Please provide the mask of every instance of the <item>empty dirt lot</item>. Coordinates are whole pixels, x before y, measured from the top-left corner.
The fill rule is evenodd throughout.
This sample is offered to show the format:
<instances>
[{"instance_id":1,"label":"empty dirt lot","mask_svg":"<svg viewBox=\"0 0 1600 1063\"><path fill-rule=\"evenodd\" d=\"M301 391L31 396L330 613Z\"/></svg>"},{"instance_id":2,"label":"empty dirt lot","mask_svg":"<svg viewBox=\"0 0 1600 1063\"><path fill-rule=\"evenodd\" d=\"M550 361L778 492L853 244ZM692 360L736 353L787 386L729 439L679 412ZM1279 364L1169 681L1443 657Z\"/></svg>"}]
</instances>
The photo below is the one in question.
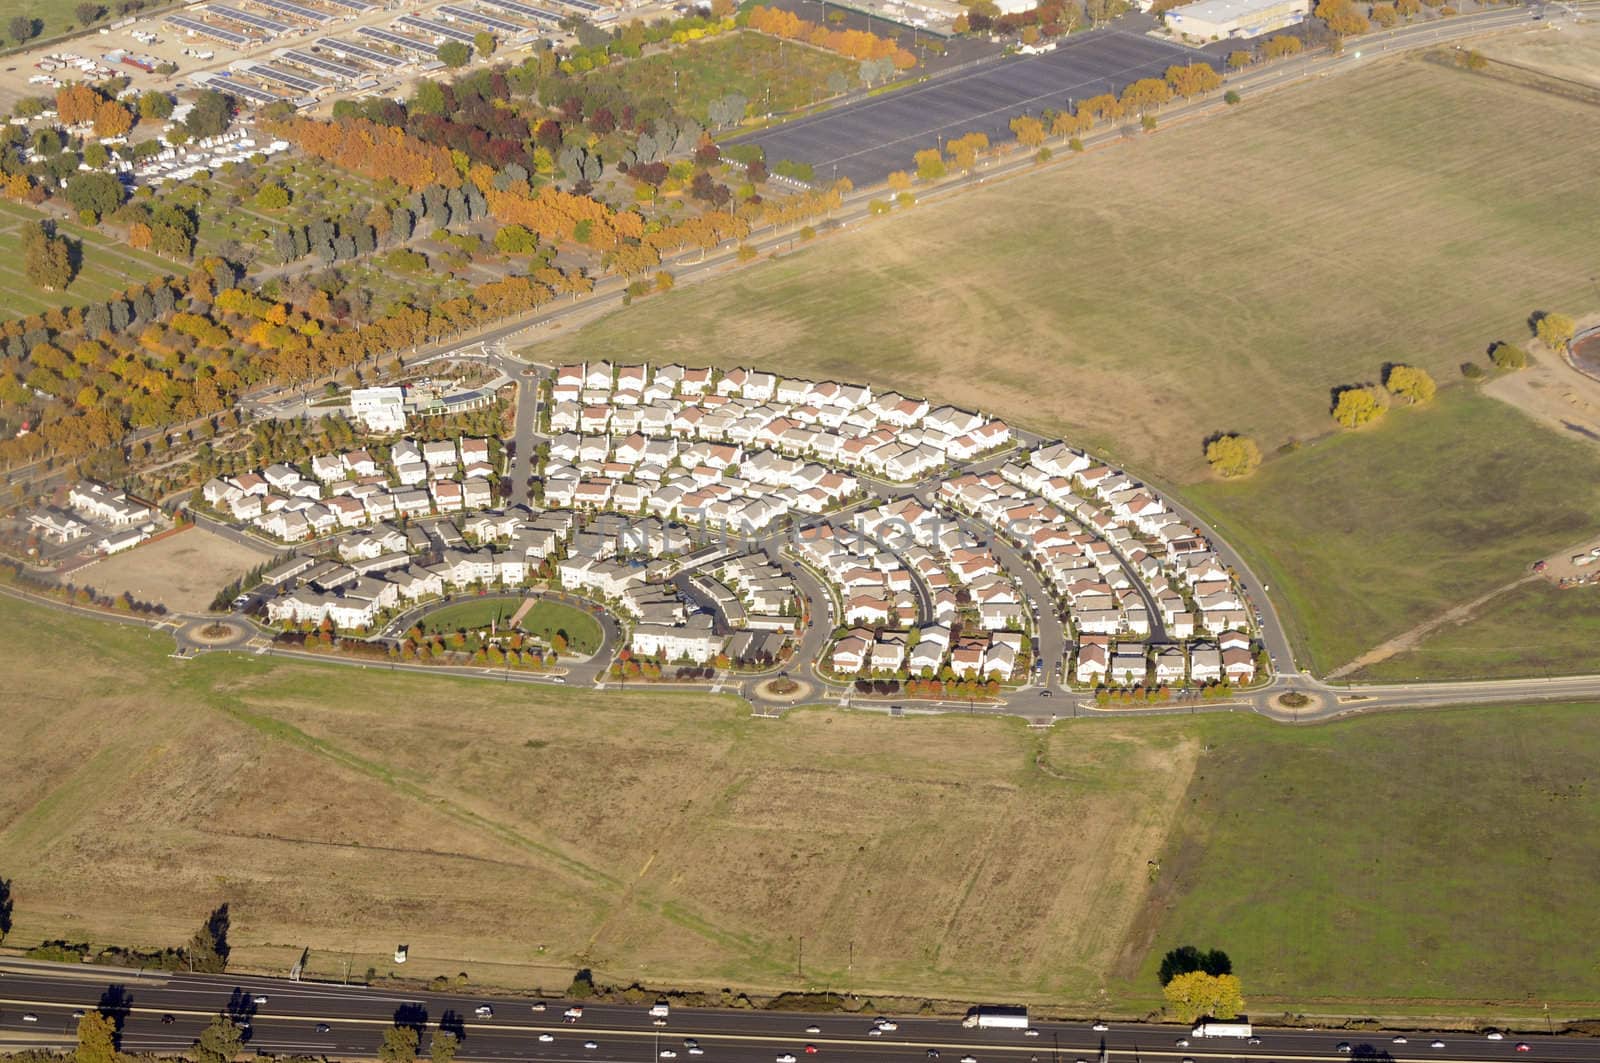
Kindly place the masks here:
<instances>
[{"instance_id":1,"label":"empty dirt lot","mask_svg":"<svg viewBox=\"0 0 1600 1063\"><path fill-rule=\"evenodd\" d=\"M162 604L173 612L200 613L207 610L217 591L272 556L268 551L240 544L193 525L184 530L73 571L70 577L75 584L91 586L102 593L114 596L127 591L135 600Z\"/></svg>"}]
</instances>

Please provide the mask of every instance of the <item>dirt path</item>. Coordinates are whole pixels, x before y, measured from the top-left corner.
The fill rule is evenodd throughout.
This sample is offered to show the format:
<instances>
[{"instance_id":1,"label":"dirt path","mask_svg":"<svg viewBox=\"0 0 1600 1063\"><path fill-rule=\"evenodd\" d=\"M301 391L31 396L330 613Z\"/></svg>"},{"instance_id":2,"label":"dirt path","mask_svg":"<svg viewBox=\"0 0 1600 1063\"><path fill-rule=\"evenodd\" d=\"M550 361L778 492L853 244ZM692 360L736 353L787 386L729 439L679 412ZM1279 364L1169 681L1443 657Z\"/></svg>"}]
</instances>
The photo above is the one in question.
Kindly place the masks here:
<instances>
[{"instance_id":1,"label":"dirt path","mask_svg":"<svg viewBox=\"0 0 1600 1063\"><path fill-rule=\"evenodd\" d=\"M1525 343L1531 357L1529 366L1524 370L1499 374L1482 386L1483 393L1508 403L1570 437L1600 445L1600 381L1581 373L1559 354L1545 349L1540 343ZM1579 319L1578 330L1600 323L1600 315L1590 314Z\"/></svg>"},{"instance_id":2,"label":"dirt path","mask_svg":"<svg viewBox=\"0 0 1600 1063\"><path fill-rule=\"evenodd\" d=\"M1375 647L1344 665L1330 672L1325 678L1330 681L1338 679L1399 654L1416 648L1425 638L1447 624L1462 623L1469 619L1483 606L1493 599L1524 584L1540 578L1539 573L1529 572L1516 580L1496 588L1470 601L1455 606Z\"/></svg>"}]
</instances>

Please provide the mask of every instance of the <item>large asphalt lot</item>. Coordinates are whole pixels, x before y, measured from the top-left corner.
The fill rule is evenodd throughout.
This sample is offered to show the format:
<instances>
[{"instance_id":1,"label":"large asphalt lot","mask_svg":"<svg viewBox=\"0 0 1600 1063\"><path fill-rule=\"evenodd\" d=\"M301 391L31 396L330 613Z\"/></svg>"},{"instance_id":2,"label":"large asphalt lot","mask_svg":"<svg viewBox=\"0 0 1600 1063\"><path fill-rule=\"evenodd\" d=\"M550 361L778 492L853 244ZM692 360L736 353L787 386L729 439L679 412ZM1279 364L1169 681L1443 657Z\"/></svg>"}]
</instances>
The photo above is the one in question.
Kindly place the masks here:
<instances>
[{"instance_id":1,"label":"large asphalt lot","mask_svg":"<svg viewBox=\"0 0 1600 1063\"><path fill-rule=\"evenodd\" d=\"M1169 66L1212 58L1205 53L1121 29L1106 29L1071 38L1047 54L982 61L969 69L936 77L920 85L864 99L756 134L742 142L760 144L770 165L785 159L812 164L818 182L845 175L857 186L882 180L893 169L912 170L914 153L967 133L981 130L993 142L1011 139L1009 121L1025 112L1036 116L1046 109L1069 109L1077 101L1104 93L1119 94L1124 86L1143 77L1161 77Z\"/></svg>"},{"instance_id":2,"label":"large asphalt lot","mask_svg":"<svg viewBox=\"0 0 1600 1063\"><path fill-rule=\"evenodd\" d=\"M0 961L0 1041L11 1047L68 1045L76 1026L73 1010L95 1008L109 990L120 996L123 1050L165 1052L186 1050L213 1016L225 1011L250 1020L249 1048L259 1053L373 1057L384 1029L403 1016L423 1030L423 1052L440 1023L463 1034L460 1057L465 1060L592 1061L596 1063L653 1063L674 1057L686 1063L768 1063L788 1053L802 1063L829 1060L847 1059L854 1063L929 1063L931 1049L946 1063L970 1056L980 1063L1074 1063L1102 1059L1119 1063L1288 1059L1390 1063L1513 1063L1589 1063L1600 1059L1600 1040L1513 1034L1498 1042L1470 1033L1443 1033L1444 1048L1430 1048L1433 1034L1410 1032L1406 1044L1394 1044L1392 1033L1259 1028L1259 1046L1233 1038L1193 1039L1188 1047L1174 1043L1188 1031L1180 1026L1114 1023L1097 1032L1086 1022L1036 1022L1037 1037L1014 1030L963 1029L956 1018L897 1018L898 1028L869 1038L872 1016L673 1007L665 1027L653 1026L645 1005L588 1005L575 1023L563 1023L564 1002L550 1000L540 1012L527 1000L284 981L252 976L198 976ZM697 1040L704 1054L691 1056L685 1038ZM1351 1047L1350 1057L1336 1050L1341 1041ZM476 1013L487 1004L493 1014Z\"/></svg>"}]
</instances>

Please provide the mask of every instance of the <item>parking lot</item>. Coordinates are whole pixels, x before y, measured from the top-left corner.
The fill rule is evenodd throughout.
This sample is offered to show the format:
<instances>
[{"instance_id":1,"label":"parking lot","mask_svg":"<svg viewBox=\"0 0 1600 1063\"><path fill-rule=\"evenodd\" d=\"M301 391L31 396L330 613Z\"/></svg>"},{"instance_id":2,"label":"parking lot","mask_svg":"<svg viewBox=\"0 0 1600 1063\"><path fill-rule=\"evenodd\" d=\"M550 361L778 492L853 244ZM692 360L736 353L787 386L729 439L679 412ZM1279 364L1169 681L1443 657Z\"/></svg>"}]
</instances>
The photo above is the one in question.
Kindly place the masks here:
<instances>
[{"instance_id":1,"label":"parking lot","mask_svg":"<svg viewBox=\"0 0 1600 1063\"><path fill-rule=\"evenodd\" d=\"M1218 66L1217 56L1119 28L1080 35L1041 55L1009 57L939 77L925 84L862 100L822 114L789 123L747 138L764 149L769 165L785 159L812 164L819 183L844 175L857 185L878 182L895 169L911 170L915 152L973 131L983 132L994 142L1010 139L1009 121L1020 114L1070 108L1075 101L1103 93L1119 93L1124 86L1143 77L1161 77L1169 65L1208 59Z\"/></svg>"}]
</instances>

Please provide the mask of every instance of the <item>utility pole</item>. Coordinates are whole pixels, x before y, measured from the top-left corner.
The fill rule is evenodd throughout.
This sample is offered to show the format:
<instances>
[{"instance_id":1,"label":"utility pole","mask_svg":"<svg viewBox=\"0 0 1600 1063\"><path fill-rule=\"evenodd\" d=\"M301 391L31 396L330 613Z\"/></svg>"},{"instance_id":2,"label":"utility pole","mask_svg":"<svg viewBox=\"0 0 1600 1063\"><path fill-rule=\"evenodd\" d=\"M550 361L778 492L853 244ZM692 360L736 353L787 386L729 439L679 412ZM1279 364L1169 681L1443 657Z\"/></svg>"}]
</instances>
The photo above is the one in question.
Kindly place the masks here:
<instances>
[{"instance_id":1,"label":"utility pole","mask_svg":"<svg viewBox=\"0 0 1600 1063\"><path fill-rule=\"evenodd\" d=\"M797 976L803 980L803 934L798 939L797 960Z\"/></svg>"}]
</instances>

